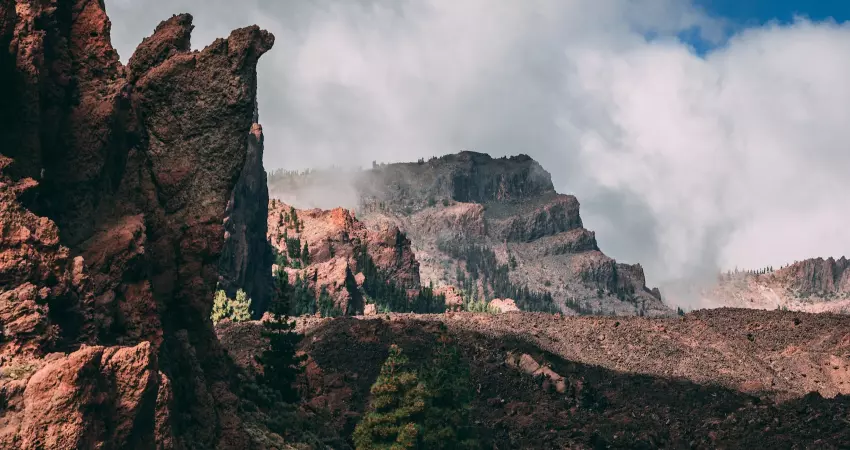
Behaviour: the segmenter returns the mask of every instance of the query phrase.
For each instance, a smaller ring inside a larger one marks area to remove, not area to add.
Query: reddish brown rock
[[[137,442],[156,441],[153,424],[148,418],[154,414],[159,389],[168,387],[160,381],[165,378],[156,369],[156,357],[149,343],[144,342],[134,347],[117,347],[85,346],[69,355],[51,358],[27,380],[23,390],[18,390],[12,398],[3,399],[15,405],[20,420],[7,424],[0,433],[0,442],[3,448],[35,449],[40,448],[128,448]]]
[[[363,305],[356,304],[352,309],[348,308],[349,302],[359,302],[355,287],[362,286],[364,277],[359,266],[358,255],[365,251],[380,270],[393,282],[414,291],[420,289],[419,264],[412,250],[410,240],[395,226],[390,225],[369,230],[354,215],[352,211],[342,208],[327,210],[314,209],[302,210],[273,199],[270,203],[268,219],[268,240],[279,254],[288,253],[286,238],[299,240],[301,248],[306,243],[309,250],[309,263],[306,267],[286,268],[292,283],[297,275],[306,280],[319,296],[321,288],[325,288],[342,311],[362,311]],[[299,224],[296,228],[293,212]]]
[[[603,442],[619,448],[724,448],[735,449],[800,447],[843,448],[850,438],[845,419],[850,411],[850,315],[723,309],[698,311],[674,318],[620,317],[572,317],[539,313],[490,314],[461,313],[422,315],[398,314],[332,319],[299,318],[299,327],[308,337],[299,345],[312,361],[302,379],[308,386],[304,401],[330,407],[333,425],[348,436],[369,402],[369,389],[379,375],[390,345],[402,347],[413,369],[429,368],[441,343],[453,342],[469,371],[474,392],[469,408],[482,448],[593,448]],[[257,323],[238,323],[221,330],[222,340],[241,360],[250,362],[263,348]]]
[[[237,399],[228,391],[234,376],[208,321],[225,232],[222,225],[226,205],[244,165],[255,115],[257,59],[272,46],[274,37],[256,27],[241,28],[196,53],[188,50],[192,16],[180,14],[162,23],[123,67],[109,41],[110,24],[101,1],[87,0],[47,2],[0,1],[0,99],[0,248],[0,365],[32,357],[39,361],[51,350],[69,354],[50,362],[27,382],[25,393],[4,385],[4,401],[23,407],[0,410],[1,435],[17,429],[28,438],[3,448],[101,448],[151,447],[202,448],[242,448],[248,438],[236,414]]]
[[[514,299],[494,299],[489,302],[489,307],[498,313],[517,312],[521,310],[516,306]]]
[[[444,296],[447,310],[452,311],[458,311],[462,310],[464,302],[462,292],[454,286],[443,286],[435,288],[434,292],[435,294]]]

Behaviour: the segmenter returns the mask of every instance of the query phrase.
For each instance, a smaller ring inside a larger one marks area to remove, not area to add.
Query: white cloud
[[[643,263],[650,282],[708,274],[718,266],[754,267],[819,256],[850,254],[850,234],[843,231],[850,215],[849,189],[850,95],[850,29],[835,24],[800,21],[788,27],[769,26],[745,30],[703,58],[675,38],[676,32],[698,26],[709,39],[719,39],[724,23],[679,0],[531,0],[511,2],[476,0],[263,2],[195,1],[108,2],[115,42],[124,58],[160,19],[184,10],[196,15],[193,43],[201,46],[239,26],[255,22],[277,34],[276,47],[261,60],[260,113],[266,135],[268,167],[299,168],[334,164],[367,165],[372,161],[410,160],[470,148],[498,156],[527,152],[551,171],[559,190],[578,195],[587,227],[597,230],[602,250],[623,261]]]

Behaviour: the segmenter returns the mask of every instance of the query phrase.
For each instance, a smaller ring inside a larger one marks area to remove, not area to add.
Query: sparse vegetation
[[[493,250],[486,246],[477,244],[473,242],[451,241],[438,241],[438,249],[453,258],[463,260],[468,277],[459,266],[456,276],[463,290],[472,294],[474,299],[478,299],[478,281],[481,280],[485,293],[483,301],[488,302],[494,298],[513,298],[521,311],[558,312],[558,308],[549,292],[540,292],[529,290],[526,286],[513,284],[509,278],[509,265],[499,263]],[[493,292],[486,292],[490,287]]]
[[[380,312],[405,312],[428,313],[441,313],[445,311],[445,297],[441,295],[436,295],[431,287],[421,287],[415,295],[409,296],[407,287],[398,285],[377,267],[369,254],[362,248],[356,249],[358,270],[365,275],[364,282],[362,286],[364,293],[371,298],[376,305],[376,309]]]
[[[38,370],[39,366],[35,361],[24,361],[12,360],[0,367],[0,379],[4,378],[14,380],[22,380],[27,378]]]

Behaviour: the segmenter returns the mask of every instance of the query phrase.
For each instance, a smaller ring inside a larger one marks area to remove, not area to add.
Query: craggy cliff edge
[[[249,438],[239,417],[233,388],[234,374],[213,332],[209,317],[225,232],[223,222],[226,206],[246,159],[255,113],[257,60],[273,45],[274,36],[254,26],[240,29],[197,52],[190,51],[191,15],[178,15],[160,24],[152,36],[143,41],[125,67],[109,42],[110,23],[100,0],[38,2],[1,0],[0,9],[0,219],[0,448],[243,448]]]
[[[263,164],[263,142],[262,127],[255,122],[250,137],[245,165],[227,206],[225,222],[225,241],[219,264],[219,287],[225,291],[229,298],[234,298],[238,289],[243,289],[252,301],[252,306],[256,317],[260,317],[271,299],[273,279],[270,268],[273,262],[272,250],[267,241],[267,224],[269,212],[268,204],[269,200],[267,177]]]
[[[557,193],[549,173],[527,154],[495,159],[484,153],[465,151],[414,163],[381,164],[359,174],[355,185],[360,197],[360,219],[370,227],[397,226],[409,236],[419,263],[423,283],[432,282],[437,286],[465,286],[466,291],[485,292],[484,299],[521,295],[527,291],[552,298],[524,302],[542,304],[550,303],[565,313],[665,316],[674,312],[662,302],[660,291],[646,286],[643,268],[638,264],[619,263],[601,252],[594,233],[584,228],[576,196]],[[508,270],[499,272],[495,265],[507,265]],[[512,286],[504,286],[507,279]]]
[[[787,309],[796,311],[850,313],[850,260],[844,257],[836,259],[830,258],[814,258],[797,262],[776,270],[771,268],[759,271],[729,272],[718,276],[717,284],[708,289],[702,290],[699,295],[704,305],[711,306],[720,305],[745,308],[766,309]]]

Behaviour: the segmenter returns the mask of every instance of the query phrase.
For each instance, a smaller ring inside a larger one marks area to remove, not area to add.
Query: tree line
[[[439,250],[454,258],[465,262],[465,271],[458,266],[456,276],[463,290],[473,294],[473,298],[478,298],[478,280],[482,281],[484,302],[488,302],[494,298],[512,298],[522,311],[532,311],[554,313],[560,311],[550,292],[541,292],[529,289],[527,285],[512,283],[509,278],[511,266],[516,267],[515,259],[509,256],[509,263],[505,264],[499,263],[493,250],[487,246],[472,242],[441,240],[437,245]]]

